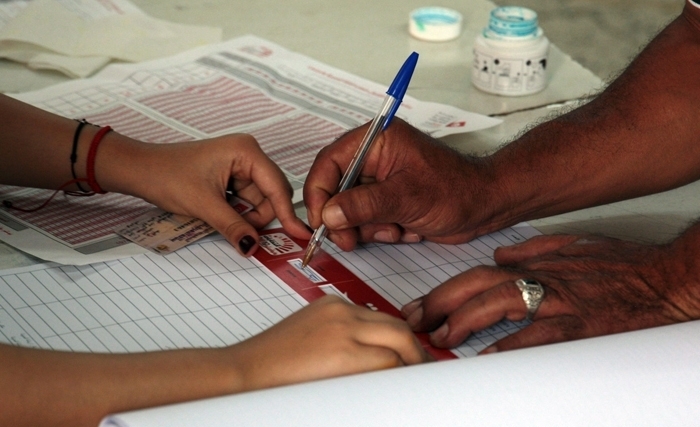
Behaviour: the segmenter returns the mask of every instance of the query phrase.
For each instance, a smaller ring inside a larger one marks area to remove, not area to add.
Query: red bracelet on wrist
[[[74,196],[91,196],[95,194],[105,194],[106,192],[98,184],[95,177],[95,159],[98,147],[104,136],[113,129],[109,125],[99,129],[93,138],[87,155],[86,172],[86,178],[75,178],[63,184],[44,202],[40,205],[32,208],[26,208],[14,206],[13,202],[9,200],[2,200],[2,205],[7,208],[25,212],[34,212],[44,207],[64,188],[75,183],[80,189],[80,182],[87,182],[92,191],[90,192],[84,192],[66,191],[66,194]],[[71,162],[71,173],[75,176],[73,165],[76,157],[75,155],[78,135],[84,123],[81,122],[78,126],[74,140],[72,153],[70,158]]]
[[[95,159],[98,147],[103,138],[112,129],[109,125],[104,127],[100,128],[93,138],[88,153],[86,167],[87,182],[93,192],[98,194],[102,194],[106,193],[98,184],[95,177]]]

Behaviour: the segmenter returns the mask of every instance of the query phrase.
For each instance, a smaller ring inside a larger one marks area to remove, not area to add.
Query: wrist
[[[99,186],[106,192],[116,192],[140,197],[142,193],[141,187],[143,182],[141,178],[144,168],[148,163],[148,155],[147,144],[127,137],[113,131],[104,135],[95,155],[94,162],[94,177]]]
[[[700,318],[700,223],[696,223],[688,229],[664,249],[668,249],[662,252],[665,256],[660,262],[664,270],[668,296],[669,300],[679,309],[689,316],[688,320]]]
[[[522,212],[524,191],[523,182],[514,178],[514,174],[508,162],[499,162],[497,157],[493,155],[488,157],[476,158],[471,158],[469,163],[463,170],[467,171],[464,180],[469,183],[467,192],[471,193],[460,199],[466,202],[465,211],[470,213],[477,235],[484,235],[504,228],[520,222],[525,219]],[[478,215],[475,219],[474,215]]]

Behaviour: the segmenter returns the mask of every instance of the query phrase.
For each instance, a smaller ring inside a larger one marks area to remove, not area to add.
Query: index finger
[[[407,321],[414,331],[431,331],[441,324],[447,317],[481,293],[511,278],[512,273],[505,270],[489,266],[478,266],[449,279],[423,297],[419,307],[412,307],[413,311],[409,313],[404,310],[409,306],[405,306],[402,312],[407,317]]]
[[[263,196],[269,200],[275,213],[285,230],[295,237],[305,239],[310,237],[310,233],[302,221],[296,215],[291,201],[293,193],[292,187],[281,169],[268,157],[260,150],[260,155],[255,161],[255,165],[252,169],[252,180],[256,185]]]
[[[367,310],[362,312],[361,317],[366,322],[366,327],[358,328],[356,332],[356,338],[361,344],[369,346],[384,347],[394,352],[400,359],[404,365],[408,365],[420,363],[432,360],[432,359],[422,346],[415,335],[404,321],[384,313]]]
[[[497,248],[494,253],[494,259],[498,265],[514,265],[535,257],[554,252],[578,240],[580,236],[570,235],[543,235],[541,236],[536,236],[522,243]]]

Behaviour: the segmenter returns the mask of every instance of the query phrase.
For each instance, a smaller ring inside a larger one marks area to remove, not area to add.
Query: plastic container
[[[523,7],[507,6],[497,8],[491,11],[489,23],[476,38],[473,49],[474,61],[472,72],[472,83],[478,88],[489,93],[506,96],[521,96],[536,93],[544,89],[548,83],[547,62],[549,43],[538,23],[536,12]]]
[[[414,37],[421,40],[430,41],[447,41],[455,39],[461,34],[463,18],[459,12],[451,9],[440,7],[423,7],[412,11],[409,15],[409,33]]]

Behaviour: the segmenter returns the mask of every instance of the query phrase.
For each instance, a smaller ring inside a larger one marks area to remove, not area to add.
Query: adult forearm
[[[675,308],[690,320],[700,319],[700,221],[698,221],[670,244],[663,271],[667,277],[666,282],[668,287],[667,296]]]
[[[498,187],[506,190],[504,218],[494,218],[493,222],[503,224],[546,216],[666,190],[697,180],[700,176],[700,123],[697,119],[700,88],[695,75],[700,66],[700,31],[680,16],[655,38],[622,75],[594,100],[582,107],[534,128],[491,157],[498,180]]]

